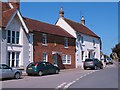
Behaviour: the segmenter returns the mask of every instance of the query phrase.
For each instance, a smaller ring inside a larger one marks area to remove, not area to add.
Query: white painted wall
[[[20,53],[20,57],[19,55],[20,62],[19,60],[20,66],[21,67],[26,68],[26,67],[29,63],[29,58],[30,60],[29,53],[30,53],[29,50],[30,46],[29,48],[29,43],[28,34],[26,34],[25,30],[24,30],[20,21],[20,20],[17,15],[16,15],[12,21],[9,25],[5,31],[4,29],[2,34],[3,34],[2,40],[3,38],[4,40],[2,43],[2,50],[3,48],[2,53],[2,59],[3,59],[2,63],[7,63],[5,64],[9,63],[6,61],[8,61],[7,56],[8,58],[7,53],[9,51],[21,52]],[[8,44],[7,41],[7,37],[6,39],[7,35],[7,30],[18,31],[20,32],[20,35],[19,40],[20,38],[19,43],[20,44]]]
[[[1,49],[2,37],[2,28],[0,28],[0,64],[1,62]]]
[[[96,54],[94,58],[96,58],[100,59],[100,40],[97,38],[87,35],[77,32],[67,23],[66,23],[64,19],[60,17],[57,22],[56,25],[60,26],[62,28],[68,32],[70,34],[76,38],[76,53],[75,52],[76,60],[76,68],[81,67],[82,67],[82,60],[83,62],[87,57],[88,59],[88,50],[94,50],[91,52],[95,52]],[[79,33],[82,37],[83,35],[84,42],[82,45],[81,41],[79,41],[77,40],[78,38],[77,34]],[[82,59],[82,51],[84,51],[84,55],[83,60]],[[95,46],[93,46],[93,40],[95,40]]]

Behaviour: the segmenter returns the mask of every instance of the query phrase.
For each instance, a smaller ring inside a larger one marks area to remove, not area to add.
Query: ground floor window
[[[71,55],[62,55],[62,60],[63,64],[71,64]]]
[[[8,65],[11,67],[19,67],[19,60],[20,62],[19,58],[20,52],[8,52]]]
[[[47,61],[47,54],[48,53],[44,52],[42,54],[42,61],[48,62]]]

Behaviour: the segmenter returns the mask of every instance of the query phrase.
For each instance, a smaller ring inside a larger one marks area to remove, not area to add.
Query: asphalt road
[[[2,81],[2,88],[55,88],[57,90],[61,88],[65,89],[70,88],[118,88],[118,70],[117,65],[113,64],[114,65],[109,65],[105,68],[102,70],[85,70],[75,69],[62,71],[58,74],[48,75],[40,77],[41,76],[22,76],[22,79],[16,80],[15,79],[7,80]]]

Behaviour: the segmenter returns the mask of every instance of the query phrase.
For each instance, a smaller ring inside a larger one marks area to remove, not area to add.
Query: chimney
[[[81,24],[84,25],[85,25],[85,20],[83,15],[81,19]]]
[[[61,7],[59,12],[59,16],[62,17],[64,17],[64,12],[62,7]]]
[[[7,1],[13,5],[13,8],[17,8],[19,11],[20,5],[20,0],[9,0]]]

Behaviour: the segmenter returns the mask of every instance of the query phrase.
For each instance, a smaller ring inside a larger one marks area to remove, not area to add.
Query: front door
[[[54,66],[58,66],[58,61],[57,58],[58,60],[58,55],[57,54],[53,54],[53,57],[52,58]]]

